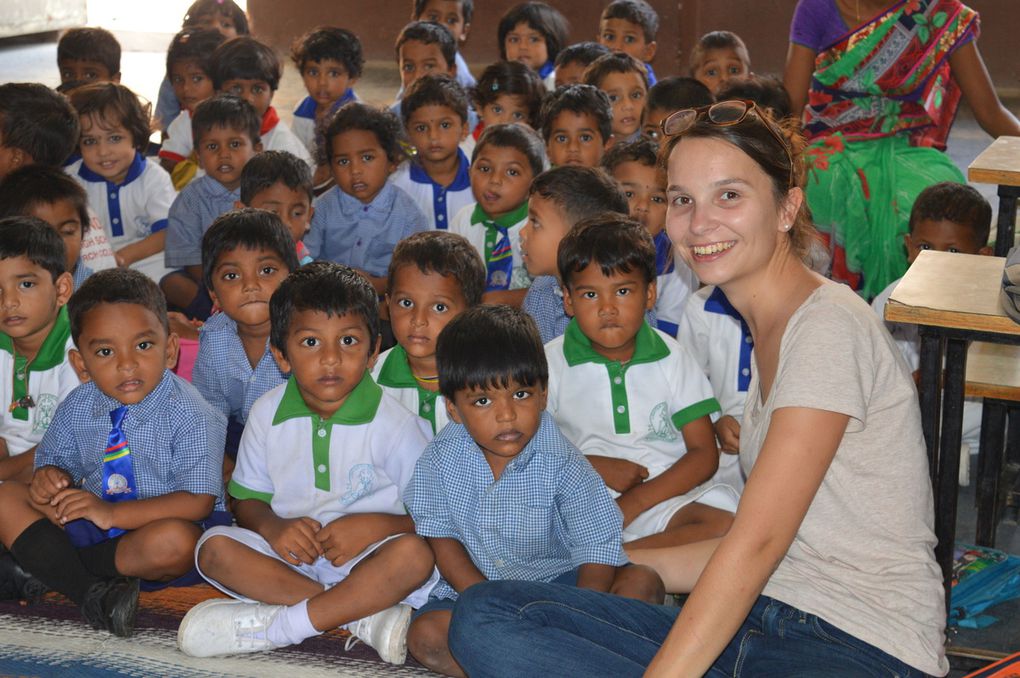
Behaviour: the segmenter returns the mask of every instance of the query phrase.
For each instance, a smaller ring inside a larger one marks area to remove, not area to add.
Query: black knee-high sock
[[[103,578],[113,578],[122,575],[116,570],[115,555],[120,538],[118,537],[78,550],[78,556],[84,566],[93,574]]]
[[[64,531],[46,519],[40,519],[27,527],[15,540],[11,546],[11,552],[23,568],[52,589],[62,593],[78,604],[82,604],[89,588],[101,580],[88,570],[82,563],[75,548]]]

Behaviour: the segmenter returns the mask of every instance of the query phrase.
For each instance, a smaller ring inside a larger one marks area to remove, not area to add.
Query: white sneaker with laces
[[[190,610],[183,619],[179,627],[177,639],[178,648],[187,655],[194,657],[208,657],[265,651],[282,647],[271,642],[265,633],[273,619],[283,606],[252,603],[230,599],[214,599],[202,602]]]
[[[412,611],[411,607],[405,604],[399,604],[347,625],[352,634],[344,649],[349,650],[359,639],[377,651],[383,661],[400,666],[405,663],[407,650],[406,639]]]

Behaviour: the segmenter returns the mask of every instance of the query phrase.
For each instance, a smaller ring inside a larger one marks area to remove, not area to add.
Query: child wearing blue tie
[[[207,404],[193,387],[167,369],[177,361],[177,336],[169,332],[165,302],[156,284],[139,271],[112,268],[91,276],[68,304],[71,335],[77,349],[69,352],[70,361],[84,383],[64,398],[35,454],[35,471],[30,484],[9,481],[0,485],[0,539],[23,568],[49,587],[64,594],[81,607],[84,618],[95,627],[126,637],[133,634],[140,578],[145,589],[197,583],[193,555],[195,545],[204,528],[231,522],[223,507],[221,470],[226,418]]]

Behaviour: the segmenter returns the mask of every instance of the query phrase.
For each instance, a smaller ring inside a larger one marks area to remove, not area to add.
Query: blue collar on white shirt
[[[739,313],[728,300],[721,288],[716,287],[706,301],[704,307],[705,311],[728,316],[734,318],[739,322],[741,329],[740,351],[737,377],[738,391],[745,392],[749,389],[751,368],[751,355],[753,347],[753,340],[747,324]]]
[[[453,182],[448,186],[444,188],[448,191],[457,191],[464,190],[470,187],[470,178],[469,173],[470,161],[462,150],[458,148],[458,170]],[[415,162],[411,162],[409,166],[409,176],[412,181],[422,184],[430,184],[434,186],[439,185],[434,182],[421,165]]]

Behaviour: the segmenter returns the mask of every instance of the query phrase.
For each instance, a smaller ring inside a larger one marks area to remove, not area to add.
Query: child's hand
[[[361,553],[367,547],[378,540],[378,530],[373,529],[376,516],[369,514],[343,516],[328,524],[319,531],[317,538],[325,556],[335,566],[342,565]]]
[[[731,454],[735,454],[739,453],[740,430],[740,423],[732,416],[728,415],[724,415],[714,424],[715,432],[720,444],[721,451]]]
[[[104,501],[87,490],[72,488],[67,488],[57,493],[50,502],[55,508],[56,517],[61,525],[80,518],[85,518],[91,521],[99,528],[105,530],[114,527],[113,520],[113,514],[114,504]]]
[[[281,558],[294,565],[305,564],[311,564],[323,553],[316,536],[321,529],[321,524],[309,517],[302,517],[291,519],[280,519],[263,535]]]
[[[596,455],[585,455],[609,488],[621,493],[624,493],[647,479],[649,474],[647,468],[639,464],[627,460]]]
[[[64,470],[54,466],[43,466],[35,471],[29,486],[29,495],[32,501],[38,504],[49,504],[55,495],[72,484],[70,475]]]

